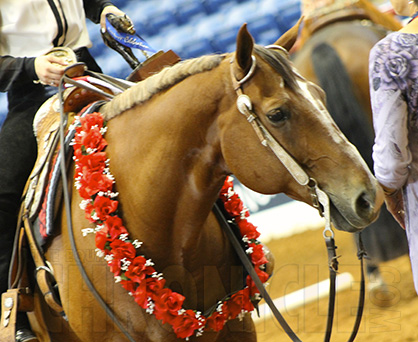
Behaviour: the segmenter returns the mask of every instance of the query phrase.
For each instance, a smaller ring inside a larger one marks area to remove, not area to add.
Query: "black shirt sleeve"
[[[7,56],[0,56],[0,91],[5,92],[10,89],[12,84],[14,85],[27,83],[37,79],[34,65],[35,57],[28,57],[18,58],[5,55]]]
[[[100,16],[104,8],[105,7],[109,5],[113,5],[111,1],[107,0],[83,0],[85,13],[86,13],[86,17],[96,24],[100,22]]]

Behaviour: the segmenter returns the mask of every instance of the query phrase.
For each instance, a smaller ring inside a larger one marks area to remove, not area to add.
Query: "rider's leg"
[[[36,140],[33,133],[33,119],[37,110],[49,95],[42,87],[31,86],[25,90],[22,89],[9,91],[9,113],[0,131],[0,294],[8,290],[8,273],[11,255],[17,224],[17,217],[22,193],[27,180],[35,162],[37,154],[37,147]],[[16,329],[29,328],[29,324],[25,313],[18,313]]]

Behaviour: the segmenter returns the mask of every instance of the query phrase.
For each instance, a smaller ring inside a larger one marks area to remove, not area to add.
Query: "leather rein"
[[[315,206],[327,222],[323,233],[328,251],[328,260],[330,272],[330,292],[328,316],[326,334],[324,341],[328,342],[331,335],[335,303],[335,287],[338,264],[334,239],[334,234],[331,228],[329,198],[318,186],[316,181],[308,176],[302,168],[275,139],[262,123],[257,115],[252,109],[251,99],[243,93],[242,85],[252,77],[256,68],[256,59],[252,55],[252,65],[247,75],[240,80],[236,79],[231,66],[231,75],[234,88],[238,96],[237,103],[238,110],[244,115],[255,131],[263,146],[269,147],[298,183],[309,188]],[[66,155],[68,147],[64,143],[65,139],[64,130],[66,119],[63,106],[63,96],[64,82],[87,90],[96,92],[110,99],[112,95],[105,93],[93,86],[76,81],[64,74],[60,82],[58,96],[59,96],[61,121],[59,130],[61,145],[65,147],[60,149],[61,157],[61,174],[63,182],[63,198],[65,206],[70,243],[74,257],[81,275],[92,294],[105,311],[129,341],[136,342],[112,310],[98,293],[83,266],[75,243],[71,212],[70,195],[67,186],[68,182],[67,175]],[[301,342],[280,313],[258,276],[253,266],[234,233],[230,223],[216,203],[212,209],[230,240],[242,263],[276,318],[293,342]],[[363,257],[365,253],[360,238],[358,255],[361,262],[361,287],[357,317],[349,342],[353,342],[357,334],[361,320],[364,304],[364,290],[365,286],[363,266]],[[267,47],[285,51],[281,46],[271,45]]]
[[[248,72],[242,79],[238,80],[234,74],[233,67],[234,58],[231,58],[231,76],[234,89],[237,95],[237,99],[236,104],[238,109],[252,126],[262,145],[269,148],[281,162],[287,170],[300,185],[308,187],[312,197],[313,205],[325,219],[325,228],[323,232],[328,254],[328,259],[330,286],[327,325],[324,338],[325,342],[330,341],[332,330],[335,307],[336,285],[336,276],[338,269],[338,263],[334,238],[334,233],[331,227],[330,208],[330,203],[328,195],[318,187],[316,180],[309,177],[302,168],[271,134],[254,111],[250,97],[244,94],[242,85],[252,77],[256,69],[256,58],[252,54],[252,64]],[[233,232],[233,223],[227,221],[219,208],[215,205],[215,213],[238,255],[246,270],[250,275],[261,295],[273,314],[284,330],[293,342],[302,342],[288,324],[279,311],[259,278],[252,264]],[[354,341],[360,325],[364,307],[365,289],[363,258],[366,254],[364,247],[362,243],[360,233],[357,233],[358,255],[361,266],[361,279],[359,299],[357,315],[351,335],[348,342]],[[287,55],[287,51],[279,45],[269,45],[267,48],[279,50]]]

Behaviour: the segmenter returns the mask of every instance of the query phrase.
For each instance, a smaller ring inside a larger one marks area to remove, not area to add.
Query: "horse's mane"
[[[147,101],[154,95],[163,90],[183,80],[189,76],[206,71],[211,70],[220,64],[220,62],[224,59],[225,55],[207,55],[202,57],[186,60],[178,63],[173,66],[164,68],[161,72],[147,78],[117,96],[109,102],[102,106],[101,112],[106,120],[109,120],[123,112],[139,104]]]
[[[173,66],[164,68],[162,71],[140,82],[117,96],[109,102],[102,106],[101,112],[105,120],[109,120],[129,109],[148,100],[154,95],[163,90],[183,80],[189,76],[206,71],[211,70],[220,64],[226,55],[207,55],[197,58],[186,60],[178,63]],[[254,47],[255,51],[283,77],[285,84],[292,89],[296,89],[296,80],[291,66],[286,56],[282,53],[274,49],[269,49],[256,44]]]

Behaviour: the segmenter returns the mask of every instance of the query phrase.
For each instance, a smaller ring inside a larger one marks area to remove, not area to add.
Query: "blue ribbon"
[[[109,34],[119,43],[127,47],[134,48],[153,53],[156,53],[156,51],[150,47],[146,41],[136,34],[130,34],[122,32],[117,31],[115,27],[111,25],[109,21],[106,18],[106,29]]]

